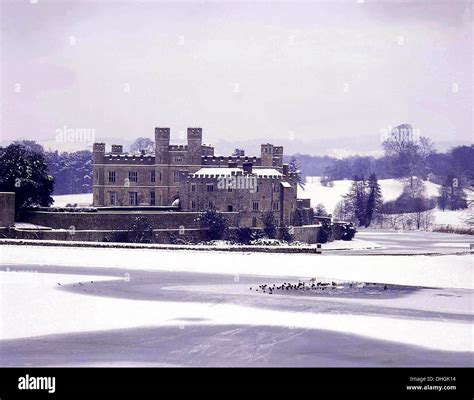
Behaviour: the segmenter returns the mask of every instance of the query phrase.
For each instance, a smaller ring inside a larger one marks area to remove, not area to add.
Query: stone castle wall
[[[11,192],[0,192],[0,228],[7,228],[13,226],[15,221],[15,193]]]
[[[132,211],[124,211],[76,212],[29,211],[22,214],[22,222],[25,222],[41,226],[50,227],[54,229],[63,229],[70,230],[72,226],[74,230],[127,230],[135,219],[137,217],[143,217],[150,221],[154,229],[180,229],[181,226],[185,229],[195,229],[200,228],[200,222],[197,220],[202,213],[198,212],[152,212]],[[223,213],[228,220],[230,225],[238,226],[238,212],[231,213]]]

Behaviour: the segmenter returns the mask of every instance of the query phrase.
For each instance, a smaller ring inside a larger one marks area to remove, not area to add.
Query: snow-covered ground
[[[298,198],[302,198],[311,199],[311,204],[313,207],[320,203],[324,204],[328,212],[333,212],[337,204],[341,199],[345,195],[349,192],[352,182],[350,179],[342,180],[337,180],[332,182],[332,186],[323,186],[320,181],[322,177],[307,177],[304,189],[298,186]],[[394,200],[399,197],[403,190],[403,182],[393,179],[384,179],[379,181],[384,201],[389,201]],[[426,195],[429,197],[438,195],[438,185],[431,182],[425,182],[426,188]]]
[[[298,186],[298,197],[301,198],[311,199],[311,204],[314,208],[317,204],[322,203],[331,214],[333,212],[338,202],[349,192],[352,182],[351,180],[341,180],[333,181],[331,186],[324,186],[320,183],[321,177],[307,177],[306,183],[304,189]],[[437,225],[465,226],[463,219],[465,212],[464,210],[454,211],[449,210],[445,211],[436,209],[434,212],[434,224]],[[403,190],[403,182],[393,179],[384,179],[379,181],[384,201],[392,201],[399,197]],[[439,195],[438,190],[440,186],[434,183],[428,181],[425,182],[426,190],[426,196],[431,197],[435,197]],[[474,198],[474,193],[467,191],[468,198]]]
[[[205,255],[186,251],[80,249],[2,246],[0,250],[1,269],[0,320],[0,365],[5,366],[150,365],[225,366],[473,366],[473,336],[472,327],[473,276],[470,256],[411,257],[377,256],[336,256],[226,253],[214,252]],[[257,292],[258,284],[296,283],[301,279],[308,283],[337,281],[337,287],[322,290]]]
[[[434,225],[440,225],[447,226],[447,225],[455,227],[469,227],[465,222],[466,214],[469,210],[446,210],[444,211],[437,209],[434,212]]]
[[[57,195],[53,196],[54,204],[51,206],[58,207],[65,207],[69,204],[76,204],[80,207],[87,207],[92,205],[93,201],[93,197],[92,193],[86,193],[84,194],[77,194],[61,195]]]

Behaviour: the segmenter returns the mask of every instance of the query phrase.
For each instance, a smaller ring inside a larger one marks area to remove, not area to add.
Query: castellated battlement
[[[201,138],[202,140],[202,128],[198,127],[189,127],[191,128],[187,128],[187,132],[188,138]]]
[[[93,152],[100,152],[105,153],[105,143],[94,143],[93,146]]]
[[[228,164],[233,164],[241,166],[246,162],[251,162],[255,166],[261,166],[261,158],[254,156],[226,156],[202,155],[201,158],[201,165],[221,166],[226,167],[230,165]]]
[[[170,128],[166,127],[155,127],[155,138],[170,138]]]
[[[139,154],[141,155],[134,154],[130,154],[126,153],[118,154],[108,153],[104,159],[104,163],[114,165],[114,164],[119,165],[155,165],[155,157],[151,155],[147,155]]]
[[[234,171],[229,175],[216,173],[208,174],[192,174],[187,176],[187,182],[195,182],[200,181],[203,179],[212,179],[228,177],[245,176],[253,176],[258,179],[284,181],[287,177],[280,175],[276,175],[268,174],[270,175],[263,174],[259,174],[253,173],[247,174],[242,171]]]
[[[188,149],[188,145],[169,145],[169,150],[172,151],[187,151]]]

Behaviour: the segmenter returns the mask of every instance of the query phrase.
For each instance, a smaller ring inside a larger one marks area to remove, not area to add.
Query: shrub
[[[133,220],[130,226],[129,231],[129,241],[133,243],[151,243],[153,238],[153,227],[151,221],[143,217],[138,217]]]
[[[129,243],[129,232],[123,231],[114,231],[108,236],[104,238],[104,242],[108,242],[125,243]]]
[[[209,210],[199,218],[202,227],[207,230],[207,236],[208,240],[221,240],[224,236],[228,230],[228,223],[226,218],[215,210]]]
[[[320,243],[326,243],[334,240],[333,225],[329,220],[324,220],[320,221],[321,224],[322,225],[318,231],[317,238],[317,242]]]
[[[276,226],[273,213],[269,211],[263,214],[261,218],[262,222],[264,226],[263,230],[267,238],[271,239],[275,239],[276,237]]]
[[[246,245],[250,244],[250,242],[254,239],[252,230],[248,227],[241,227],[234,229],[231,231],[230,238],[233,242]]]
[[[281,240],[285,241],[289,243],[294,241],[294,235],[291,233],[290,228],[285,225],[284,224],[281,228]]]

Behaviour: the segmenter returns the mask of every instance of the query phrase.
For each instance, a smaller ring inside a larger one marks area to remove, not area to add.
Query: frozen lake
[[[341,256],[202,253],[169,251],[47,248],[22,246],[1,246],[2,262],[0,308],[1,313],[0,358],[2,366],[357,366],[473,366],[473,314],[472,265],[470,256],[365,256],[353,257]],[[308,285],[321,282],[330,284],[324,289],[262,291],[260,285],[280,287],[283,283],[296,285],[300,279]]]

